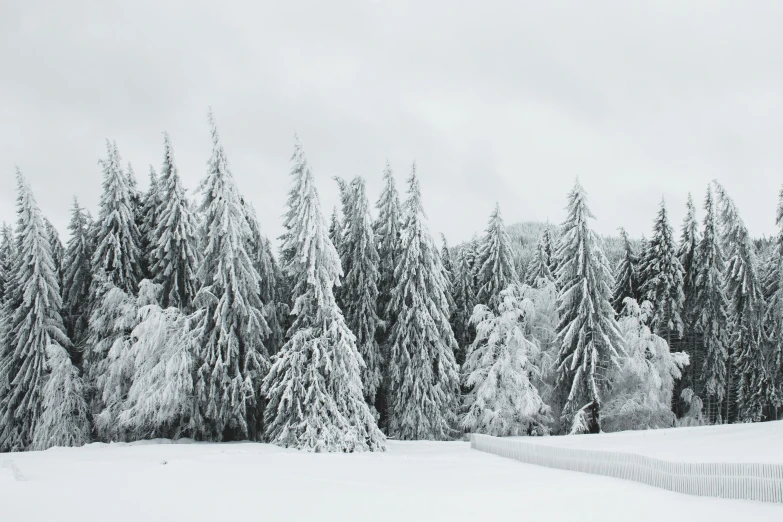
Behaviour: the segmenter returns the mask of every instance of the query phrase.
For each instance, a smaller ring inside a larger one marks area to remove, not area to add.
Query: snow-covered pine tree
[[[17,208],[16,253],[13,264],[13,283],[10,289],[11,295],[6,297],[6,319],[8,323],[4,328],[6,346],[0,358],[0,451],[21,451],[29,448],[41,417],[46,396],[45,387],[49,372],[47,365],[47,350],[68,349],[71,344],[65,333],[60,315],[61,297],[45,222],[28,183],[17,168]]]
[[[107,158],[101,161],[103,168],[103,192],[100,199],[100,211],[96,226],[96,244],[92,260],[92,271],[94,275],[100,272],[104,274],[108,282],[128,293],[133,294],[142,276],[141,252],[139,246],[139,233],[136,223],[134,200],[135,196],[129,184],[129,178],[121,170],[119,153],[116,144],[107,140]]]
[[[683,326],[683,334],[680,342],[670,342],[670,348],[684,350],[689,355],[690,363],[677,385],[677,391],[690,387],[692,389],[696,388],[695,380],[703,358],[701,347],[694,325],[698,311],[694,307],[696,291],[695,284],[697,266],[695,257],[700,239],[699,234],[699,225],[696,216],[696,210],[690,193],[689,192],[686,207],[686,212],[681,229],[681,235],[677,251],[677,256],[682,267],[683,281],[683,303],[681,315]],[[675,412],[679,416],[683,415],[687,405],[684,400],[675,407]],[[675,392],[678,397],[682,394]]]
[[[553,277],[553,282],[556,282],[556,278],[557,268],[556,259],[554,255],[555,245],[555,239],[552,226],[547,222],[542,238],[543,240],[543,246],[546,257],[549,261],[549,270]]]
[[[555,257],[558,267],[557,277],[559,322],[556,342],[559,346],[557,369],[557,388],[565,398],[561,416],[561,431],[573,433],[598,433],[601,429],[601,411],[605,372],[617,359],[622,350],[622,337],[610,302],[614,280],[608,261],[603,252],[600,238],[589,227],[588,219],[594,218],[586,203],[586,192],[577,180],[569,196],[568,215],[562,226]]]
[[[640,305],[630,296],[626,301],[622,318],[618,322],[625,341],[625,353],[619,360],[619,365],[609,368],[611,387],[606,397],[603,412],[603,426],[606,431],[617,431],[633,429],[653,429],[671,427],[675,420],[671,407],[675,381],[681,377],[682,370],[689,362],[688,355],[682,352],[670,352],[669,346],[664,339],[653,333],[647,325],[649,315],[653,313],[650,301],[645,301]]]
[[[259,277],[245,243],[251,232],[246,219],[241,198],[229,168],[226,154],[220,140],[211,110],[209,116],[213,146],[206,177],[200,184],[203,195],[200,210],[203,216],[200,233],[202,256],[197,275],[200,288],[195,299],[194,328],[199,336],[192,431],[198,439],[215,441],[259,438],[262,427],[263,400],[259,393],[262,378],[268,367],[268,354],[264,342],[269,333],[261,302]]]
[[[685,296],[683,310],[683,321],[687,325],[692,322],[693,302],[695,295],[696,261],[696,253],[700,239],[695,207],[690,193],[688,193],[687,210],[681,229],[681,236],[678,248],[677,256],[683,269],[683,291]]]
[[[726,275],[726,286],[732,317],[732,329],[727,388],[727,409],[726,420],[730,422],[734,419],[730,407],[732,373],[736,373],[736,419],[742,422],[754,422],[764,419],[764,409],[775,402],[774,385],[767,369],[762,342],[762,324],[765,305],[752,241],[733,201],[717,181],[712,181],[721,204],[721,219],[723,238],[727,256]]]
[[[44,217],[44,222],[48,237],[51,246],[52,260],[54,264],[59,288],[62,288],[64,265],[65,249],[60,238],[58,231],[48,219]]]
[[[769,357],[768,362],[776,387],[777,408],[783,407],[783,186],[780,191],[776,217],[776,223],[779,229],[772,246],[772,250],[764,272],[764,293],[767,305],[764,320],[764,331]]]
[[[692,307],[695,311],[694,326],[702,341],[701,351],[703,355],[700,367],[696,369],[695,392],[706,401],[706,414],[708,422],[716,422],[720,417],[720,406],[723,400],[726,386],[726,365],[728,357],[729,340],[728,333],[729,328],[728,301],[725,293],[724,270],[724,260],[712,190],[708,187],[704,205],[703,235],[698,245],[695,257],[695,278],[694,282],[695,296]]]
[[[88,333],[89,325],[89,301],[92,282],[91,261],[93,253],[92,246],[88,236],[90,224],[84,210],[80,206],[74,196],[71,218],[68,228],[70,235],[65,254],[63,284],[62,290],[63,306],[62,314],[67,333],[76,348],[71,354],[75,362],[81,361],[81,349]]]
[[[138,184],[132,164],[128,162],[126,171],[127,175],[130,198],[130,202],[138,235],[137,244],[140,254],[138,261],[140,269],[139,281],[145,277],[148,273],[149,268],[148,263],[148,252],[143,249],[143,237],[142,232],[144,224],[144,213],[143,215],[145,194],[139,189]]]
[[[149,186],[144,196],[142,207],[142,224],[139,228],[140,240],[140,249],[145,259],[147,266],[150,270],[144,275],[149,279],[153,278],[152,268],[155,262],[155,251],[158,244],[158,238],[156,232],[160,219],[160,214],[165,203],[160,182],[154,167],[150,164],[149,171]],[[164,154],[164,168],[166,164],[167,154]]]
[[[638,258],[634,251],[627,233],[622,226],[619,230],[621,238],[623,242],[623,255],[616,269],[615,282],[612,299],[612,305],[617,314],[621,314],[625,305],[625,299],[628,297],[635,299],[640,298],[638,283]]]
[[[453,281],[453,275],[454,269],[452,259],[452,255],[445,236],[442,232],[441,235],[441,249],[440,254],[443,267],[449,277],[449,282]]]
[[[344,216],[343,240],[340,253],[341,263],[348,268],[343,281],[341,292],[345,321],[356,337],[356,346],[364,361],[364,366],[361,371],[361,378],[364,388],[364,396],[370,406],[375,407],[376,393],[381,383],[382,355],[376,337],[376,331],[380,323],[377,311],[379,267],[380,259],[377,251],[368,201],[363,177],[356,177],[347,189],[351,191],[350,206]]]
[[[185,191],[181,183],[168,133],[164,133],[164,158],[159,187],[163,205],[157,213],[157,224],[154,234],[149,237],[158,241],[153,246],[151,258],[153,262],[150,271],[155,282],[163,286],[159,304],[163,308],[176,307],[189,312],[196,293],[197,248],[196,227],[196,219],[191,213]]]
[[[343,233],[342,226],[342,221],[337,207],[335,206],[331,215],[329,228],[328,233],[330,241],[335,245],[335,248],[339,250],[341,245]]]
[[[454,304],[450,318],[450,322],[458,347],[455,353],[456,363],[460,365],[464,364],[467,348],[472,342],[475,334],[473,326],[470,321],[476,303],[474,291],[473,273],[468,261],[468,249],[464,247],[458,251],[456,257],[457,261],[453,268],[454,272],[454,278],[452,288],[452,297]]]
[[[644,284],[641,290],[645,300],[649,300],[653,308],[653,314],[650,325],[653,332],[666,339],[670,346],[672,341],[680,338],[683,333],[682,309],[684,300],[683,285],[683,269],[677,254],[673,234],[673,230],[669,222],[665,204],[662,199],[659,210],[653,225],[653,234],[647,246],[642,276]]]
[[[386,322],[385,332],[387,336],[391,326],[387,310],[394,284],[394,273],[400,253],[400,237],[402,222],[402,215],[399,197],[392,169],[387,162],[383,175],[384,181],[384,187],[376,206],[379,215],[373,225],[380,260],[378,288],[379,293],[377,310],[380,317]]]
[[[272,354],[277,353],[284,343],[285,331],[283,314],[288,313],[287,298],[283,296],[280,288],[283,277],[275,259],[270,241],[263,235],[254,209],[251,203],[245,200],[244,205],[246,218],[250,227],[251,233],[247,243],[247,247],[260,278],[260,297],[264,306],[265,318],[270,331],[266,344],[268,353]]]
[[[12,277],[13,266],[13,262],[15,254],[15,243],[12,230],[8,224],[4,222],[0,228],[0,309],[3,305],[6,293],[6,289],[9,285]]]
[[[549,433],[550,409],[542,400],[531,379],[541,373],[534,363],[540,349],[536,341],[527,335],[526,326],[535,314],[533,302],[523,296],[523,291],[518,284],[512,284],[498,294],[497,313],[483,303],[476,307],[470,320],[476,327],[477,335],[468,352],[462,372],[465,387],[469,390],[464,398],[467,411],[459,423],[465,431],[482,433],[495,436],[539,435]]]
[[[86,389],[78,370],[64,348],[58,344],[52,343],[47,346],[47,365],[49,375],[43,388],[43,395],[41,416],[35,427],[31,449],[36,450],[43,450],[53,447],[80,447],[90,442],[90,426],[88,407],[85,398]]]
[[[495,301],[500,292],[511,284],[518,282],[510,240],[500,213],[499,207],[497,203],[490,217],[489,223],[481,243],[477,261],[479,266],[477,273],[478,287],[476,300],[480,303],[494,307]]]
[[[554,281],[554,276],[551,270],[551,245],[548,244],[550,240],[549,228],[546,228],[540,238],[533,256],[528,265],[526,272],[526,282],[529,286],[537,288],[543,287],[549,282]]]
[[[162,308],[156,304],[157,298],[165,289],[145,279],[140,284],[139,292],[141,299],[137,300],[137,324],[131,332],[128,356],[131,384],[121,405],[121,410],[117,417],[117,423],[135,439],[162,437],[175,438],[189,434],[190,426],[186,423],[192,414],[193,380],[192,376],[196,350],[195,343],[196,339],[189,327],[189,317],[177,307]]]
[[[264,380],[263,389],[269,401],[265,414],[267,439],[276,444],[311,451],[342,451],[385,450],[385,441],[363,396],[361,373],[364,364],[356,345],[356,338],[347,326],[332,292],[342,273],[338,254],[329,237],[311,170],[308,166],[300,143],[297,138],[293,157],[294,165],[291,172],[293,187],[290,193],[285,221],[283,252],[287,252],[285,270],[294,282],[295,303],[292,312],[296,317],[289,333],[289,340],[275,357],[271,369]]]
[[[389,339],[389,434],[400,440],[444,440],[453,436],[456,425],[457,396],[459,389],[458,369],[454,357],[458,348],[448,318],[447,283],[437,248],[427,230],[419,185],[414,163],[409,181],[408,197],[404,207],[404,222],[402,230],[399,259],[395,272],[395,283],[389,308],[393,323]],[[488,266],[493,258],[487,256]]]
[[[290,175],[294,181],[294,185],[289,190],[286,205],[289,209],[293,207],[301,197],[301,192],[303,188],[302,184],[305,177],[305,173],[309,167],[298,134],[294,134],[294,150],[291,157],[292,164]],[[280,263],[282,267],[287,267],[291,262],[296,253],[294,246],[285,246],[288,245],[293,245],[292,238],[294,224],[289,222],[291,218],[291,214],[285,214],[283,224],[284,232],[279,238],[281,244],[280,251]],[[296,283],[289,280],[288,285],[292,288]]]

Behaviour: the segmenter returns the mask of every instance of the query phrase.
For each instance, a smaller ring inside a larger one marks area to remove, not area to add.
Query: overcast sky
[[[700,211],[708,181],[716,177],[728,188],[753,235],[773,234],[777,194],[783,178],[783,2],[696,0],[614,1],[307,1],[167,1],[5,0],[0,3],[0,220],[14,220],[14,164],[28,177],[44,212],[64,233],[73,194],[95,214],[102,183],[98,159],[105,154],[105,138],[116,139],[124,162],[131,161],[143,188],[150,165],[161,166],[163,129],[170,133],[181,174],[191,192],[203,176],[211,148],[205,112],[213,107],[233,172],[242,193],[254,203],[266,234],[280,234],[294,132],[300,133],[327,215],[338,200],[333,176],[365,176],[372,203],[378,198],[385,161],[390,160],[401,190],[415,158],[420,176],[424,203],[433,235],[443,232],[453,244],[483,229],[496,200],[507,222],[563,219],[567,193],[577,175],[587,190],[599,233],[612,233],[621,225],[634,235],[648,234],[661,197],[665,198],[678,231],[688,191],[692,191]]]

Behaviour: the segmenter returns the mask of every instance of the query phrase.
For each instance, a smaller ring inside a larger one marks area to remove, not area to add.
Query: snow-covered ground
[[[783,463],[783,421],[761,423],[726,425],[639,431],[632,431],[593,435],[523,438],[528,442],[557,446],[588,449],[636,453],[665,460],[684,462],[728,462],[763,463],[770,462]]]
[[[270,521],[506,521],[533,520],[550,521],[688,521],[707,520],[711,522],[749,520],[756,522],[783,520],[783,505],[688,496],[625,481],[534,466],[472,450],[467,443],[391,442],[385,454],[307,454],[263,444],[171,444],[159,441],[150,443],[118,444],[94,444],[81,448],[63,448],[19,454],[0,454],[0,462],[12,460],[23,480],[16,479],[7,462],[0,470],[0,522],[75,521],[81,522]]]

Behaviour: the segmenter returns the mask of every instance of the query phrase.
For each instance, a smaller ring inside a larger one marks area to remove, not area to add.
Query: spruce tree
[[[683,281],[683,303],[681,317],[683,324],[682,343],[675,343],[680,345],[680,349],[686,352],[690,358],[690,365],[683,373],[683,377],[678,383],[678,390],[695,387],[696,371],[703,360],[703,354],[699,346],[694,327],[697,311],[694,307],[694,303],[696,295],[695,283],[697,266],[695,257],[700,239],[695,207],[690,192],[687,201],[687,211],[681,227],[681,235],[677,252],[677,256],[682,267]],[[682,410],[678,408],[674,410],[681,416]]]
[[[478,302],[494,307],[498,294],[512,283],[518,282],[518,278],[514,263],[510,240],[500,213],[499,207],[496,203],[478,253],[478,266],[477,277],[478,283],[477,298]]]
[[[30,186],[17,168],[17,212],[16,253],[13,262],[14,283],[6,300],[6,319],[8,323],[4,329],[7,345],[0,358],[0,451],[23,451],[30,446],[41,417],[47,396],[45,386],[49,373],[47,351],[69,349],[70,342],[65,334],[60,315],[61,299],[45,221],[32,193]]]
[[[195,379],[195,402],[191,429],[199,439],[215,441],[258,438],[262,427],[263,401],[258,392],[261,380],[268,367],[268,356],[264,341],[269,335],[261,301],[259,276],[246,249],[246,241],[250,231],[242,206],[242,200],[229,169],[227,157],[219,137],[211,110],[209,116],[213,147],[206,177],[201,183],[203,197],[200,208],[202,215],[200,241],[203,256],[196,275],[200,288],[194,301],[196,311],[193,317],[198,338],[197,368]]]
[[[101,196],[99,217],[96,223],[96,244],[92,259],[92,274],[102,273],[110,283],[128,293],[134,293],[140,280],[143,276],[139,244],[140,238],[135,216],[134,190],[129,184],[129,179],[121,170],[119,153],[116,144],[107,141],[107,158],[101,161],[103,168],[103,192]]]
[[[85,399],[86,389],[79,372],[64,348],[56,344],[49,344],[47,348],[47,365],[49,376],[43,389],[43,395],[41,417],[35,428],[31,449],[36,450],[43,450],[53,447],[80,447],[90,442],[90,426],[87,403]]]
[[[368,201],[363,177],[356,177],[347,189],[351,191],[350,206],[345,214],[345,222],[340,259],[343,267],[348,267],[342,286],[341,293],[344,304],[343,310],[346,323],[356,337],[357,348],[364,361],[361,377],[364,388],[364,395],[369,405],[375,406],[376,393],[381,383],[382,356],[376,337],[376,331],[380,323],[377,311],[379,268],[380,259],[377,251]]]
[[[390,318],[387,310],[394,284],[394,274],[400,253],[400,237],[402,222],[402,215],[399,197],[392,169],[387,162],[384,172],[384,187],[379,200],[376,205],[378,216],[373,226],[380,262],[378,288],[379,293],[377,309],[380,317],[387,323],[385,329],[386,335],[390,330]]]
[[[453,277],[454,269],[452,261],[452,255],[447,242],[445,235],[441,233],[441,244],[442,244],[440,253],[441,257],[442,264],[444,269],[448,275],[450,283],[453,281]]]
[[[476,325],[477,337],[470,347],[463,370],[465,387],[470,391],[464,396],[466,411],[459,424],[467,431],[483,433],[495,436],[541,435],[549,433],[548,425],[551,421],[550,408],[542,400],[531,378],[541,373],[535,362],[541,347],[529,333],[528,327],[535,313],[533,301],[524,297],[524,290],[517,284],[512,284],[500,292],[496,314],[487,305],[477,305],[471,320]]]
[[[331,215],[329,228],[328,233],[330,241],[335,245],[335,248],[339,249],[342,241],[343,230],[342,229],[342,221],[339,214],[338,208],[335,206]]]
[[[285,332],[284,325],[284,315],[288,309],[286,304],[287,300],[282,291],[282,283],[284,279],[273,253],[272,247],[268,238],[262,235],[255,211],[251,204],[245,201],[246,216],[251,232],[247,245],[260,279],[260,297],[264,307],[265,318],[270,331],[266,344],[267,350],[270,354],[277,353],[284,343]]]
[[[539,288],[555,280],[551,268],[551,252],[549,229],[545,229],[540,238],[533,256],[530,261],[526,271],[526,282],[530,287]]]
[[[62,289],[64,265],[65,249],[60,238],[58,231],[48,219],[44,217],[44,222],[49,242],[51,246],[52,260],[54,264],[59,287]]]
[[[624,228],[619,228],[620,234],[623,244],[623,255],[616,269],[615,282],[612,299],[612,305],[617,314],[621,314],[624,308],[625,299],[629,297],[637,300],[641,298],[638,283],[638,258],[634,251],[627,233]]]
[[[92,245],[88,236],[90,224],[86,213],[79,205],[77,200],[74,196],[70,222],[68,227],[70,235],[65,254],[65,267],[62,292],[63,304],[63,318],[67,333],[77,349],[73,351],[72,356],[76,362],[82,357],[80,349],[87,338],[89,323],[89,300],[92,283],[91,261],[93,253]]]
[[[696,253],[700,239],[699,234],[695,208],[691,195],[689,192],[687,203],[687,211],[682,225],[681,234],[677,255],[683,270],[683,292],[685,296],[683,310],[683,319],[687,326],[690,321],[690,317],[693,310],[693,300],[695,296],[696,260]]]
[[[0,309],[3,305],[6,293],[6,288],[8,288],[13,274],[13,261],[15,254],[15,244],[12,229],[7,223],[3,223],[0,229]]]
[[[727,252],[726,279],[726,288],[732,319],[731,351],[729,355],[729,378],[727,384],[727,406],[726,421],[732,421],[734,416],[730,408],[732,381],[736,373],[736,419],[746,423],[764,419],[764,408],[775,401],[774,386],[767,369],[762,343],[762,324],[765,305],[761,286],[753,243],[735,205],[724,189],[717,181],[712,181],[721,204],[721,220],[724,244]]]
[[[457,261],[453,268],[454,272],[454,278],[452,288],[452,297],[454,304],[450,318],[450,322],[458,348],[455,354],[456,361],[459,366],[464,363],[467,349],[472,342],[475,334],[474,327],[470,321],[476,302],[473,287],[473,278],[471,268],[469,264],[467,248],[462,247],[456,256]]]
[[[559,347],[557,366],[557,388],[565,398],[561,416],[562,428],[571,433],[599,433],[602,426],[600,418],[602,395],[605,385],[601,375],[616,359],[622,350],[622,339],[610,301],[614,279],[599,238],[589,227],[588,219],[594,218],[587,205],[585,192],[578,180],[569,195],[568,216],[563,224],[555,256],[558,267],[557,277],[559,321],[556,342]]]
[[[145,260],[149,271],[144,275],[149,279],[155,278],[152,269],[156,260],[155,255],[159,239],[156,233],[160,220],[160,214],[165,204],[163,187],[161,187],[157,174],[153,166],[150,164],[149,175],[149,185],[148,189],[144,195],[142,207],[142,223],[139,228],[140,240],[140,249]],[[166,165],[167,154],[164,154],[164,169]],[[166,135],[165,142],[168,143],[168,136]]]
[[[189,311],[196,293],[195,273],[197,269],[197,257],[196,220],[191,213],[185,191],[181,184],[168,134],[164,132],[164,158],[159,187],[163,205],[158,214],[157,226],[151,239],[158,239],[154,246],[150,273],[154,281],[162,286],[160,304],[163,309],[172,306]]]
[[[348,327],[334,297],[333,289],[342,274],[338,254],[328,235],[312,173],[307,164],[301,145],[297,138],[293,157],[294,165],[291,172],[293,180],[285,221],[283,252],[287,252],[285,270],[294,282],[295,303],[292,312],[296,317],[289,333],[289,340],[275,357],[262,389],[269,400],[265,415],[267,439],[276,444],[311,451],[344,451],[385,450],[385,441],[363,397],[361,374],[364,363],[356,345],[356,338]]]
[[[454,354],[458,348],[448,318],[447,283],[438,251],[426,227],[415,163],[409,181],[408,198],[405,204],[399,259],[395,272],[395,283],[389,307],[393,322],[389,340],[389,434],[402,440],[441,440],[451,438],[454,433],[459,382]],[[493,261],[487,256],[488,266]]]
[[[694,371],[701,371],[697,377],[695,392],[705,399],[707,407],[706,414],[709,421],[714,422],[720,417],[719,409],[724,397],[726,384],[729,341],[729,319],[728,312],[729,304],[725,293],[724,270],[724,258],[720,240],[717,219],[712,190],[708,188],[704,206],[705,213],[703,225],[703,234],[696,250],[693,311],[695,311],[694,327],[702,339],[703,363]]]
[[[669,223],[665,203],[662,199],[659,210],[653,225],[653,235],[647,246],[642,276],[643,282],[642,292],[645,300],[649,300],[653,306],[653,313],[650,326],[655,333],[666,339],[670,346],[672,339],[679,339],[683,332],[683,324],[681,316],[684,298],[683,289],[683,270],[676,252],[672,228]]]

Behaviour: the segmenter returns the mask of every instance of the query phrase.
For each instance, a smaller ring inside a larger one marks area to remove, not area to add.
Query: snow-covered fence
[[[635,481],[677,492],[695,495],[783,503],[783,464],[725,463],[699,463],[671,462],[636,454],[568,448],[531,443],[516,439],[501,438],[477,434],[471,434],[471,448],[528,463],[554,468],[588,473]]]

